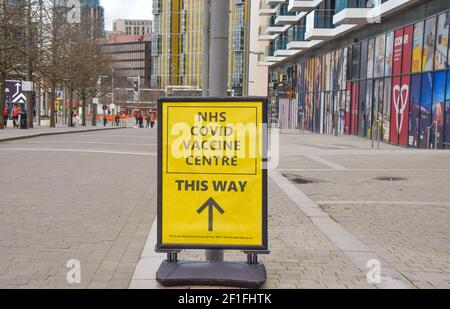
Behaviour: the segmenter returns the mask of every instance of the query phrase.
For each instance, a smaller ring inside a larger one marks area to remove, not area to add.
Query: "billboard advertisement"
[[[19,106],[22,110],[26,110],[27,106],[27,99],[25,93],[22,89],[22,81],[16,80],[8,80],[6,81],[5,94],[5,101],[8,106],[9,111],[11,112],[12,108],[15,106]]]

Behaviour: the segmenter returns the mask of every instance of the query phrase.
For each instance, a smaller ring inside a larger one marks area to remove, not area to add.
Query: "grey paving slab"
[[[77,134],[47,136],[0,143],[0,161],[13,163],[3,167],[4,176],[0,193],[4,197],[0,202],[0,258],[3,263],[0,269],[0,287],[41,288],[127,288],[143,246],[156,210],[150,202],[154,196],[156,187],[154,181],[156,157],[115,154],[122,151],[153,153],[155,147],[151,145],[156,132],[151,130],[121,129]],[[81,264],[81,284],[68,284],[66,276],[69,269],[65,265],[69,259],[78,259]],[[49,148],[48,153],[25,150],[32,141],[34,148]],[[68,146],[80,152],[57,152]],[[89,152],[93,150],[107,150],[109,154]],[[13,151],[6,151],[12,148],[18,149]]]

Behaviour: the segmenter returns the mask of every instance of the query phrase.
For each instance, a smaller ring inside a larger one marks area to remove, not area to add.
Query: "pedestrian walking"
[[[155,114],[152,114],[151,116],[151,120],[150,125],[151,123],[151,129],[152,127],[152,130],[155,125],[156,118]]]
[[[23,108],[22,110],[21,108],[20,115],[20,129],[26,129],[28,128],[27,119],[27,114],[25,108]]]
[[[4,128],[8,127],[7,126],[8,119],[9,115],[9,110],[7,104],[5,103],[3,111],[3,114]]]
[[[13,127],[18,129],[19,123],[20,108],[16,105],[15,105],[12,112],[13,123]]]
[[[144,120],[142,114],[139,116],[139,128],[144,128],[144,123],[143,125]]]
[[[118,114],[116,114],[115,121],[117,127],[120,126],[120,115]]]
[[[150,114],[149,116],[148,114],[146,117],[146,128],[150,128],[151,118]]]
[[[103,117],[103,124],[105,128],[107,124],[107,118],[105,114]]]
[[[136,111],[135,116],[136,126],[139,127],[139,122],[140,116]]]

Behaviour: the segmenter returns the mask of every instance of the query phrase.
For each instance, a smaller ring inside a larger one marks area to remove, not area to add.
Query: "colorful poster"
[[[433,94],[432,117],[432,127],[430,131],[430,143],[432,149],[436,148],[443,149],[443,143],[444,118],[445,100],[445,92],[446,72],[442,71],[434,73],[433,88]]]
[[[420,111],[421,89],[421,74],[414,74],[411,79],[411,86],[410,109],[409,132],[409,147],[415,148],[419,148],[419,133]]]
[[[394,41],[393,62],[393,75],[399,75],[401,72],[402,60],[403,40],[403,29],[399,29],[395,31],[394,36]]]
[[[417,73],[422,72],[422,62],[424,34],[424,21],[414,24],[413,45],[412,66],[412,73]]]
[[[446,96],[445,113],[444,134],[444,148],[449,149],[450,147],[450,71],[447,71],[447,75]]]
[[[422,75],[422,80],[420,108],[419,136],[419,147],[426,150],[429,146],[429,139],[428,135],[429,133],[428,129],[431,124],[432,96],[432,92],[433,78],[432,73],[426,73]]]
[[[422,70],[424,72],[433,70],[435,45],[436,39],[436,17],[428,19],[425,23],[424,42],[423,63]]]
[[[383,109],[382,102],[383,95],[384,79],[377,79],[374,81],[373,98],[372,111],[371,134],[371,138],[374,140],[381,140],[381,133],[380,135],[382,120],[382,107]]]
[[[340,50],[340,61],[339,61],[341,65],[340,70],[340,90],[344,90],[349,88],[346,88],[347,72],[347,65],[348,53],[348,49],[346,48]]]
[[[374,55],[375,41],[374,39],[370,39],[368,45],[367,64],[367,77],[368,79],[373,78],[374,74]]]
[[[414,28],[412,24],[409,26],[404,28],[403,31],[403,36],[402,67],[402,73],[405,74],[410,74],[411,70],[412,48],[412,44],[413,32]]]
[[[392,83],[392,92],[391,115],[391,134],[390,139],[391,143],[395,145],[399,145],[399,139],[403,125],[403,121],[405,118],[406,103],[407,103],[409,95],[409,87],[402,87],[401,77],[394,77]]]
[[[358,121],[358,127],[357,125],[358,131],[358,136],[363,137],[365,137],[367,133],[366,118],[366,112],[365,114],[366,106],[366,96],[367,80],[361,80],[359,83],[359,93],[357,99],[358,97],[358,109],[357,113]]]
[[[359,79],[360,77],[360,70],[361,50],[361,44],[356,44],[353,46],[352,53],[352,79]]]
[[[350,135],[351,131],[351,116],[352,104],[352,100],[353,96],[352,95],[352,91],[353,87],[352,86],[352,82],[347,82],[347,88],[345,98],[345,123],[344,134],[349,135]]]
[[[393,54],[394,38],[394,34],[395,33],[391,32],[386,35],[386,42],[385,61],[385,76],[389,76],[392,75]]]
[[[359,82],[354,82],[353,85],[352,93],[352,97],[351,120],[351,134],[353,135],[357,135],[358,133],[358,117],[359,101]]]
[[[448,44],[449,34],[450,16],[450,12],[447,12],[438,16],[437,27],[436,45],[435,58],[435,70],[443,70],[447,68]]]
[[[375,63],[374,76],[377,77],[383,77],[384,73],[385,57],[386,35],[381,35],[376,38],[375,45]]]
[[[397,116],[399,120],[398,128],[399,130],[399,145],[403,147],[408,147],[409,131],[408,127],[409,123],[409,110],[410,106],[409,102],[410,96],[410,75],[406,75],[401,77],[401,81],[400,98],[396,98],[396,106],[398,106],[399,113]],[[397,89],[392,90],[397,94]],[[397,113],[397,107],[396,110]]]
[[[366,103],[364,107],[363,115],[364,119],[364,130],[365,128],[364,136],[367,137],[371,137],[372,133],[371,127],[372,125],[373,103],[373,80],[368,80],[367,82],[366,95]]]
[[[391,110],[390,106],[391,100],[391,96],[392,82],[391,78],[386,78],[385,80],[383,94],[383,124],[382,122],[383,128],[382,127],[383,133],[383,140],[385,143],[389,143],[390,139],[390,123],[391,119],[390,118]]]

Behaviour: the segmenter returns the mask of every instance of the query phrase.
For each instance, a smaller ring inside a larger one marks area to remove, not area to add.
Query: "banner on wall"
[[[424,30],[424,21],[414,24],[413,45],[412,66],[412,73],[417,73],[422,71],[422,58],[423,50]]]
[[[345,102],[345,121],[344,134],[348,135],[352,132],[350,130],[351,116],[351,112],[352,92],[352,82],[347,82],[347,88]]]
[[[408,75],[403,77],[397,76],[392,79],[391,127],[390,140],[392,144],[407,147],[409,136],[408,124],[409,120],[409,109],[410,87],[410,77]],[[403,73],[408,74],[411,69],[412,45],[412,38],[414,29],[412,25],[401,29],[396,30],[394,36],[394,53],[393,74],[396,75]]]
[[[358,105],[359,97],[359,82],[354,82],[356,83],[353,83],[351,111],[351,134],[353,135],[357,135],[358,133],[358,118],[359,112],[358,114],[359,104]]]

